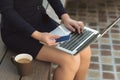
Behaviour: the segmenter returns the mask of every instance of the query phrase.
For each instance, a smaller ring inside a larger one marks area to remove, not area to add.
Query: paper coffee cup
[[[15,61],[19,63],[30,63],[33,59],[31,55],[23,53],[24,54],[20,54],[15,57]]]
[[[16,56],[11,58],[12,62],[14,63],[17,68],[18,72],[19,75],[24,76],[28,75],[32,73],[32,62],[33,58],[30,54],[23,53],[16,55]]]

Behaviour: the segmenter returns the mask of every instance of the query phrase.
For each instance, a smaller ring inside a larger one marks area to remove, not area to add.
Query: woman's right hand
[[[60,38],[60,36],[51,34],[46,32],[44,32],[42,33],[38,31],[34,31],[31,36],[35,39],[40,41],[44,43],[49,46],[52,46],[57,44],[56,41],[56,39]]]

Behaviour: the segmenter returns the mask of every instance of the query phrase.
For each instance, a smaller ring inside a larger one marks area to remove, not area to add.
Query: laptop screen
[[[108,31],[119,21],[120,21],[120,17],[119,16],[116,20],[107,27],[105,28],[101,34],[101,37]]]

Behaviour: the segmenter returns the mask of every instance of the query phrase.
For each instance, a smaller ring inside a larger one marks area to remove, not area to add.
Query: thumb
[[[61,37],[58,35],[53,35],[52,38],[57,39]]]

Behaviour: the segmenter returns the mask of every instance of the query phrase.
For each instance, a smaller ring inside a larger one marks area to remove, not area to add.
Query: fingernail
[[[71,30],[74,32],[75,32],[75,29]]]

